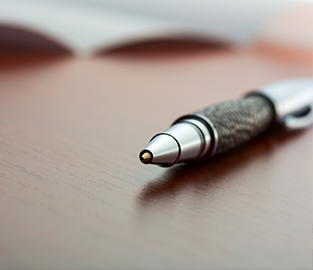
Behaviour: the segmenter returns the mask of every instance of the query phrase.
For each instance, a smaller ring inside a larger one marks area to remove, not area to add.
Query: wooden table
[[[138,159],[138,153],[155,133],[165,130],[176,117],[208,105],[234,98],[258,86],[286,78],[312,75],[312,60],[308,58],[259,46],[242,49],[221,48],[202,44],[183,42],[179,43],[157,42],[122,49],[93,58],[81,59],[66,55],[40,55],[29,53],[2,55],[0,77],[0,266],[5,269],[94,269],[98,268],[127,269],[310,269],[312,265],[312,129],[286,136],[269,132],[239,148],[216,158],[204,165],[191,167],[178,166],[171,169],[142,165]]]

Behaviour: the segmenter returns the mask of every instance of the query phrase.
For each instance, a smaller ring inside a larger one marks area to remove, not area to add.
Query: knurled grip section
[[[272,106],[268,100],[260,96],[249,96],[239,100],[235,100],[211,106],[195,113],[205,116],[212,122],[218,134],[218,145],[215,154],[219,154],[237,146],[249,140],[267,129],[272,124],[274,117],[274,112]]]

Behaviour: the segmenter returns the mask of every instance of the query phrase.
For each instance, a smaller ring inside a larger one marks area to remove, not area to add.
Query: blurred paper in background
[[[37,48],[39,50],[50,50],[55,47],[50,44],[55,44],[77,55],[87,55],[136,42],[151,40],[159,38],[169,38],[173,39],[184,38],[206,41],[221,42],[238,46],[250,43],[258,37],[266,25],[278,15],[295,5],[289,1],[273,0],[211,0],[207,1],[197,0],[146,1],[142,0],[114,0],[109,1],[91,0],[65,0],[61,1],[47,0],[0,0],[0,43],[12,46],[20,46]]]

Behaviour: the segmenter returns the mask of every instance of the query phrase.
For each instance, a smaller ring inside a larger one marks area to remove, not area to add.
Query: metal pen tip
[[[140,155],[140,159],[142,163],[146,164],[150,164],[152,161],[152,155],[147,151],[142,151]]]

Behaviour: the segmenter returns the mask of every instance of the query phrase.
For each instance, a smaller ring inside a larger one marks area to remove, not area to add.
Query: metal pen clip
[[[313,124],[313,79],[309,78],[305,78],[301,79],[297,79],[289,80],[265,86],[253,93],[250,94],[255,95],[260,95],[264,97],[269,100],[272,104],[275,112],[275,120],[281,127],[287,131],[298,130],[306,128]]]

